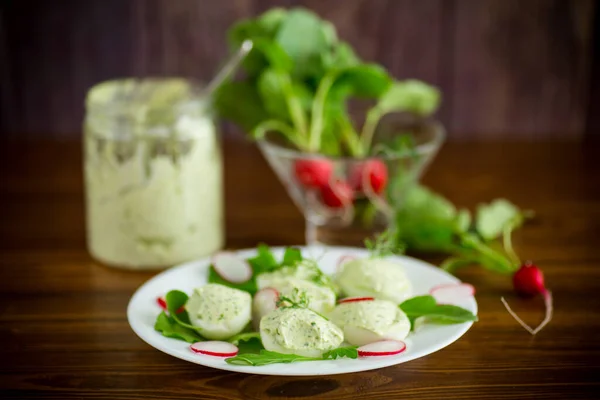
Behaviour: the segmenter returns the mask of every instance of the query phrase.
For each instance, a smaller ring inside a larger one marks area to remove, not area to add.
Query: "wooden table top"
[[[505,312],[499,296],[506,296],[526,321],[535,324],[543,317],[542,300],[521,300],[512,295],[509,279],[475,268],[459,272],[459,278],[476,285],[480,319],[462,339],[435,354],[400,365],[363,373],[305,378],[257,376],[220,371],[177,360],[146,345],[130,329],[124,313],[131,294],[154,273],[121,271],[104,267],[91,260],[85,249],[80,143],[0,143],[0,370],[0,398],[168,399],[290,399],[310,397],[321,399],[520,399],[600,399],[600,149],[593,144],[563,143],[535,143],[446,144],[424,181],[459,205],[470,207],[501,195],[537,213],[537,218],[516,233],[515,246],[522,257],[532,259],[545,270],[547,284],[555,296],[555,316],[550,326],[533,338]],[[251,247],[262,241],[274,245],[297,244],[303,242],[303,219],[252,144],[226,143],[227,246],[232,248]]]

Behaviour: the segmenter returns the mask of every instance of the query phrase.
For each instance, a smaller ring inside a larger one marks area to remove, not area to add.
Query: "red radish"
[[[325,159],[306,159],[304,160],[297,160],[294,164],[294,172],[297,180],[304,186],[310,188],[318,188],[327,185],[333,173],[333,166],[331,162]]]
[[[277,303],[279,299],[279,293],[276,289],[272,288],[263,288],[256,293],[253,299],[253,317],[252,319],[253,325],[258,331],[261,318],[266,315],[273,311],[277,308]]]
[[[338,301],[338,304],[349,303],[356,302],[369,301],[373,301],[376,299],[373,297],[346,297],[348,298],[344,298]]]
[[[406,350],[406,345],[404,342],[395,340],[385,340],[381,341],[375,342],[357,348],[359,357],[381,356],[385,356],[394,355],[398,354]]]
[[[167,306],[166,300],[162,297],[157,297],[156,301],[160,308],[164,310],[164,311],[168,311]],[[185,310],[184,306],[182,306],[175,312],[178,314],[184,311]]]
[[[538,267],[529,262],[527,262],[519,268],[513,275],[513,285],[518,294],[525,296],[533,296],[542,293],[547,289],[545,289],[543,273],[541,271]]]
[[[341,208],[351,203],[353,199],[354,195],[353,191],[348,183],[342,180],[337,180],[326,186],[322,186],[320,191],[321,193],[321,198],[324,204],[331,208]]]
[[[216,272],[226,281],[237,284],[246,282],[252,278],[252,270],[248,262],[236,255],[235,253],[224,251],[213,256],[213,266]]]
[[[350,180],[352,188],[357,191],[364,191],[364,185],[368,184],[371,190],[376,194],[378,194],[382,192],[387,184],[388,179],[387,168],[385,164],[380,160],[376,159],[372,159],[355,166],[352,171]]]
[[[352,261],[356,259],[356,257],[351,255],[343,255],[338,259],[337,264],[337,268],[338,270],[345,264],[350,261]]]
[[[475,292],[475,288],[471,285],[466,283],[461,283],[457,284],[445,284],[436,286],[431,289],[429,293],[434,297],[437,303],[442,304],[452,304],[461,302],[463,299],[474,296]]]
[[[167,311],[167,306],[166,301],[165,299],[161,297],[157,297],[156,301],[160,308],[166,311]]]
[[[193,352],[198,353],[205,355],[220,357],[232,357],[238,354],[238,347],[228,342],[220,341],[205,341],[203,342],[197,342],[191,345],[190,348]]]
[[[537,266],[528,261],[519,268],[513,275],[513,285],[516,292],[525,296],[531,296],[539,294],[543,295],[546,310],[544,319],[535,329],[531,327],[523,321],[517,315],[510,307],[502,296],[501,300],[509,313],[520,325],[533,335],[537,334],[540,331],[551,321],[553,313],[553,301],[551,292],[545,287],[543,273]]]

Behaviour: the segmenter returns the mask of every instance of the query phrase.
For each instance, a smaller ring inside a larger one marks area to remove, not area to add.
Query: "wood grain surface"
[[[60,138],[70,137],[80,130],[85,93],[96,82],[126,76],[155,76],[176,75],[207,80],[211,78],[228,53],[225,37],[227,28],[238,19],[256,15],[273,6],[306,6],[335,23],[342,38],[350,42],[364,59],[381,63],[396,77],[422,79],[439,86],[445,95],[438,117],[448,127],[450,139],[514,137],[533,140],[556,137],[577,137],[583,135],[588,114],[590,73],[595,1],[589,0],[262,0],[1,0],[0,8],[0,134],[13,137],[39,138],[45,136]]]
[[[518,232],[514,241],[521,256],[535,260],[545,271],[547,284],[555,296],[555,317],[550,326],[533,338],[507,315],[499,300],[504,295],[532,325],[543,318],[542,300],[522,300],[512,295],[510,280],[478,269],[463,270],[458,277],[476,286],[481,319],[461,340],[430,356],[380,370],[344,375],[295,378],[248,375],[214,370],[173,358],[143,343],[128,327],[125,312],[131,294],[154,273],[119,271],[92,262],[85,249],[80,142],[0,142],[0,380],[0,399],[303,399],[409,399],[422,400],[597,399],[600,392],[600,172],[600,147],[569,142],[526,144],[522,143],[446,144],[424,181],[460,205],[469,207],[502,195],[538,213],[536,219]],[[225,143],[226,169],[227,243],[230,248],[254,247],[259,241],[281,246],[303,242],[303,219],[252,143]]]

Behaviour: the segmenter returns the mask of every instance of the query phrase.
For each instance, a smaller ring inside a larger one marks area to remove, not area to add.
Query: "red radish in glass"
[[[395,355],[401,353],[406,350],[406,345],[404,342],[395,340],[385,340],[381,341],[375,342],[357,348],[359,357],[386,356]]]
[[[304,160],[296,160],[294,164],[294,173],[297,180],[306,188],[319,188],[328,185],[328,184],[333,173],[333,164],[329,161],[325,159],[306,159]]]
[[[220,341],[205,341],[201,342],[197,342],[191,345],[190,348],[193,352],[211,356],[220,357],[234,357],[239,352],[238,347],[228,342]]]
[[[358,164],[353,169],[351,173],[350,182],[353,189],[360,192],[364,192],[365,190],[364,185],[366,181],[370,188],[376,195],[380,193],[385,189],[388,179],[387,167],[383,161],[376,159],[372,159]]]
[[[320,192],[323,203],[327,206],[334,209],[341,208],[352,203],[354,195],[354,192],[348,183],[342,180],[335,180],[329,184],[322,186]]]
[[[510,307],[503,297],[501,300],[508,311],[515,320],[529,332],[534,335],[540,331],[551,321],[553,313],[553,301],[551,292],[545,287],[543,273],[537,266],[528,261],[519,268],[513,275],[513,285],[516,292],[523,296],[531,297],[540,294],[543,296],[546,309],[545,318],[536,328],[532,328],[521,319]]]
[[[376,299],[373,297],[346,297],[348,298],[344,298],[338,301],[338,304],[348,303],[366,301],[373,301]]]

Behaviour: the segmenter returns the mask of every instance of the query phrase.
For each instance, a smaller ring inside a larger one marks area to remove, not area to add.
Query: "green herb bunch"
[[[395,225],[397,242],[405,245],[407,249],[417,252],[447,254],[452,255],[440,265],[450,273],[461,267],[476,264],[498,273],[509,274],[514,273],[522,264],[512,247],[511,233],[523,224],[525,220],[534,214],[530,211],[521,210],[507,200],[499,198],[488,204],[479,204],[473,219],[469,210],[465,209],[458,210],[452,203],[442,196],[423,186],[417,185],[408,192],[402,206],[397,211]]]
[[[362,157],[373,154],[372,145],[374,134],[381,118],[388,113],[405,112],[427,117],[437,109],[441,96],[437,89],[417,80],[400,81],[393,79],[381,65],[363,62],[349,44],[339,39],[334,26],[306,9],[298,8],[287,10],[275,8],[255,18],[240,21],[231,27],[228,33],[229,44],[235,50],[246,40],[252,40],[254,46],[243,62],[244,77],[224,83],[216,93],[214,106],[221,116],[235,123],[259,140],[271,132],[279,134],[287,143],[302,151],[327,155]],[[347,105],[351,99],[368,99],[374,104],[361,119],[365,123],[359,128],[350,117]]]

